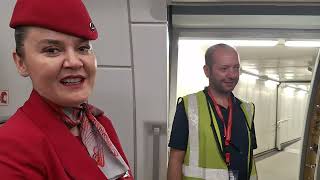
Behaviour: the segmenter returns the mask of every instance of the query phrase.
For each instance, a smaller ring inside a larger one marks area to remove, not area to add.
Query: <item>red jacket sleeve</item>
[[[2,128],[1,130],[0,139],[0,179],[9,180],[26,180],[24,179],[33,180],[45,180],[47,175],[43,174],[44,171],[44,167],[38,166],[43,162],[41,158],[36,151],[37,148],[33,148],[30,144],[23,143],[23,138],[19,139],[13,136],[10,137],[10,133],[5,131],[7,130]]]

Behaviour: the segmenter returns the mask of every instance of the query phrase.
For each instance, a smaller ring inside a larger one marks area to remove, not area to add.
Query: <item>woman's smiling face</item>
[[[13,56],[17,67],[20,74],[24,76],[30,76],[34,89],[43,97],[58,105],[66,107],[75,107],[86,101],[91,93],[95,82],[96,70],[97,66],[96,62],[96,58],[93,52],[89,41],[81,38],[46,29],[35,27],[28,27],[25,39],[23,43],[23,56],[18,56],[15,52]]]

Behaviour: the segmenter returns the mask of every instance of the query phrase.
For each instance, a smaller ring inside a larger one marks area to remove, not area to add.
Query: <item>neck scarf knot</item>
[[[59,111],[65,124],[70,128],[77,126],[79,126],[80,131],[81,139],[89,154],[96,162],[101,171],[105,174],[108,179],[116,179],[125,175],[128,174],[129,168],[110,139],[105,129],[99,122],[96,118],[104,112],[95,107],[84,102],[79,108],[59,108],[58,112]]]

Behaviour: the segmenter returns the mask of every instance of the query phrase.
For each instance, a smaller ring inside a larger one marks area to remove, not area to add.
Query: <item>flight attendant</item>
[[[81,0],[17,0],[9,26],[15,29],[16,48],[13,54],[13,58],[20,75],[31,79],[33,87],[30,97],[0,129],[0,178],[8,180],[106,180],[133,180],[129,165],[111,121],[107,118],[101,110],[88,103],[88,98],[91,93],[95,83],[96,71],[96,59],[90,41],[97,39],[98,33],[84,5]]]

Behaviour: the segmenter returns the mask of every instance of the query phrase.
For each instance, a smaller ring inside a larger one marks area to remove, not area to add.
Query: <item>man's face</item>
[[[15,62],[21,75],[26,76],[30,76],[34,88],[40,95],[58,105],[66,107],[77,106],[86,101],[91,93],[94,85],[96,72],[96,58],[92,51],[89,41],[73,36],[46,29],[34,27],[29,27],[24,44],[24,56],[20,57],[14,53]]]
[[[218,48],[213,56],[213,61],[211,67],[205,66],[205,73],[206,75],[209,79],[210,86],[212,86],[217,92],[222,93],[227,93],[232,92],[235,87],[237,84],[239,79],[240,69],[240,65],[238,53],[234,50],[230,48]]]

